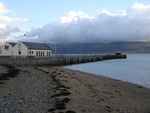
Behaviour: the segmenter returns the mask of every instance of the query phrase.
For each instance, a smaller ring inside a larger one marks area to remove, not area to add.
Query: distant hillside
[[[61,44],[57,44],[56,46],[56,50],[58,54],[70,54],[68,53],[76,54],[83,53],[81,54],[96,53],[106,53],[119,52],[136,53],[150,53],[150,42],[104,42],[100,43],[73,43]],[[53,48],[55,48],[54,46]]]

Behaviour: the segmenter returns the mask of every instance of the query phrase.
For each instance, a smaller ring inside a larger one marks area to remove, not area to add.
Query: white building
[[[2,43],[0,46],[0,56],[12,56],[13,54],[13,47],[17,44],[13,42],[5,42],[7,43]]]
[[[9,42],[7,42],[1,46],[0,52],[0,56],[25,56],[23,57],[28,56],[32,56],[41,57],[45,57],[52,56],[52,49],[48,46],[49,45],[45,43],[41,43],[27,42],[19,42],[15,43]]]

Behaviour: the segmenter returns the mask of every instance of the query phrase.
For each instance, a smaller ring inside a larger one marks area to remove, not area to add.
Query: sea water
[[[128,58],[126,59],[120,59],[114,60],[102,61],[93,63],[81,64],[77,65],[67,66],[64,68],[74,69],[72,70],[77,70],[85,72],[92,73],[97,75],[101,75],[109,77],[115,79],[126,81],[137,84],[142,85],[146,87],[150,88],[150,54],[127,54]]]

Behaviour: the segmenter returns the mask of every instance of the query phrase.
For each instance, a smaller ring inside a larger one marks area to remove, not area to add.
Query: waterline
[[[84,64],[69,66],[64,67],[67,68],[75,70],[79,70],[85,72],[94,73],[92,74],[102,75],[116,79],[126,81],[137,84],[145,86],[150,88],[150,54],[129,54],[127,59],[123,60],[124,59],[116,60],[104,61],[100,62]]]

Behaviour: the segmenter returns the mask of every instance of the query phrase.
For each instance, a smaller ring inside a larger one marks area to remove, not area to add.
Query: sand
[[[68,69],[64,69],[63,67],[50,67],[12,67],[16,70],[19,70],[15,77],[10,76],[8,80],[0,80],[4,84],[0,84],[0,113],[150,113],[150,89],[137,85],[117,80],[111,79],[106,77],[94,75],[77,71],[73,71]],[[5,66],[0,66],[1,71],[0,76],[7,72],[8,67]]]

